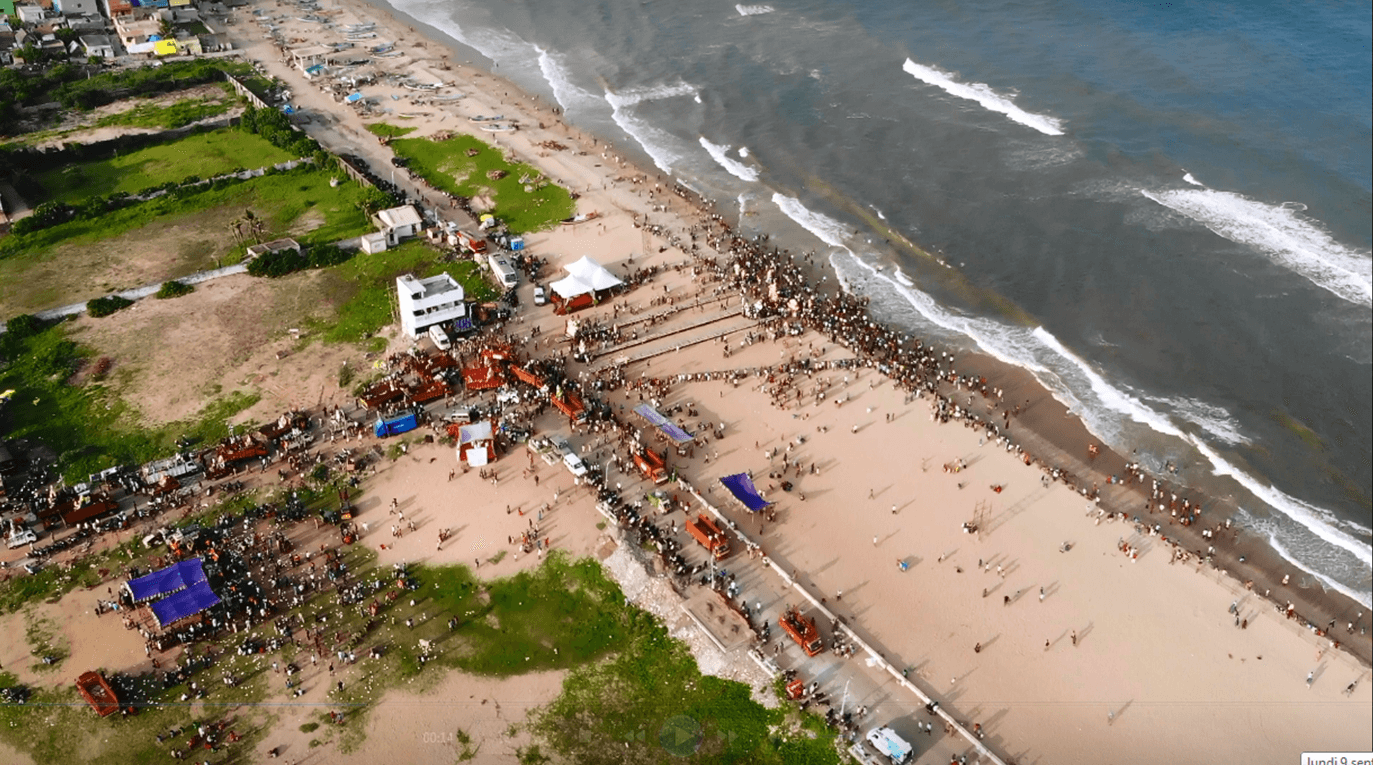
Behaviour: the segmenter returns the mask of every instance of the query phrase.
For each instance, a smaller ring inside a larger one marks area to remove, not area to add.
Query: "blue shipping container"
[[[409,413],[391,419],[383,420],[379,419],[374,426],[374,435],[379,438],[401,434],[415,429],[419,426],[415,413]]]

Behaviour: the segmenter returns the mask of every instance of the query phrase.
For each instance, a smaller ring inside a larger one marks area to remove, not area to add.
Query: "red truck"
[[[635,465],[646,479],[650,480],[656,485],[660,485],[669,481],[669,473],[666,467],[664,456],[646,448],[635,451],[633,459]]]
[[[779,619],[779,624],[788,635],[811,657],[815,656],[823,650],[823,643],[816,628],[814,620],[803,615],[797,607],[790,607]]]
[[[698,514],[695,519],[688,519],[686,526],[687,531],[699,543],[708,550],[717,562],[729,556],[730,550],[727,538],[714,520],[702,514]]]

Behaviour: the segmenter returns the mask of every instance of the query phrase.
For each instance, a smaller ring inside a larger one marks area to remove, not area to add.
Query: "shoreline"
[[[1138,518],[1147,525],[1162,524],[1161,533],[1199,557],[1214,546],[1214,567],[1228,575],[1241,588],[1252,581],[1252,592],[1263,596],[1279,611],[1290,601],[1298,620],[1304,620],[1319,637],[1333,620],[1337,629],[1330,637],[1366,665],[1373,668],[1373,636],[1348,634],[1339,625],[1359,621],[1356,614],[1368,615],[1368,606],[1324,582],[1286,557],[1265,538],[1233,525],[1237,507],[1233,502],[1204,496],[1184,484],[1153,476],[1170,491],[1200,498],[1202,520],[1211,528],[1233,522],[1221,537],[1231,537],[1224,545],[1202,537],[1203,525],[1169,526],[1167,515],[1147,515],[1142,510],[1149,496],[1134,480],[1126,486],[1109,486],[1109,477],[1123,475],[1127,459],[1099,439],[1029,371],[975,350],[959,353],[958,367],[1006,391],[1005,401],[1030,401],[1024,412],[1014,419],[1018,432],[1028,432],[1040,445],[1034,456],[1081,477],[1078,488],[1102,487],[1102,507]],[[357,0],[455,54],[464,53],[489,62],[485,55],[440,30],[381,0]],[[569,132],[599,140],[612,147],[614,143],[562,118],[560,105],[549,105],[543,96],[529,93],[497,72],[471,63],[451,63],[456,68],[476,68],[531,103]],[[806,270],[810,285],[837,284],[836,274],[823,257],[808,259],[809,252],[791,252],[792,261]],[[632,143],[627,153],[637,174],[673,184],[685,185],[655,167],[645,171],[643,163],[652,160]],[[720,202],[701,195],[693,188],[687,188],[699,201],[699,215],[719,215]],[[1086,457],[1089,445],[1100,446],[1100,454],[1089,463]],[[729,216],[736,231],[740,226],[742,215]],[[1296,583],[1281,584],[1286,575]],[[1052,458],[1039,452],[1053,450]]]

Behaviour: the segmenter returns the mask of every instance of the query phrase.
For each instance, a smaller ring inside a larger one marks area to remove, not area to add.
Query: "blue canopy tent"
[[[757,512],[773,504],[762,497],[754,485],[748,473],[740,473],[720,478],[721,482],[739,502],[752,512]]]
[[[672,422],[648,404],[639,404],[633,411],[656,427],[676,443],[685,443],[693,440],[693,436]]]
[[[138,578],[128,581],[125,586],[135,603],[140,603],[182,591],[194,584],[205,581],[201,558],[197,557],[188,559]]]
[[[210,588],[208,582],[202,580],[183,590],[151,604],[151,609],[159,627],[164,628],[174,623],[203,611],[219,603],[220,599]]]

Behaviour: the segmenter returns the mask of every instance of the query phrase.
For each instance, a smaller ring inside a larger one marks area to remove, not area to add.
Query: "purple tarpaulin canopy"
[[[160,627],[164,627],[209,608],[220,602],[219,598],[210,588],[208,582],[202,580],[186,589],[162,599],[152,604],[151,609]]]
[[[650,423],[658,428],[673,441],[677,443],[685,443],[693,440],[693,436],[669,420],[655,409],[647,404],[641,404],[635,407],[634,411]]]
[[[747,473],[740,473],[720,478],[721,482],[731,493],[735,498],[751,511],[756,512],[772,504],[761,496]]]
[[[181,591],[193,584],[205,581],[201,558],[197,557],[188,559],[138,578],[128,581],[126,585],[135,602],[139,603]]]

